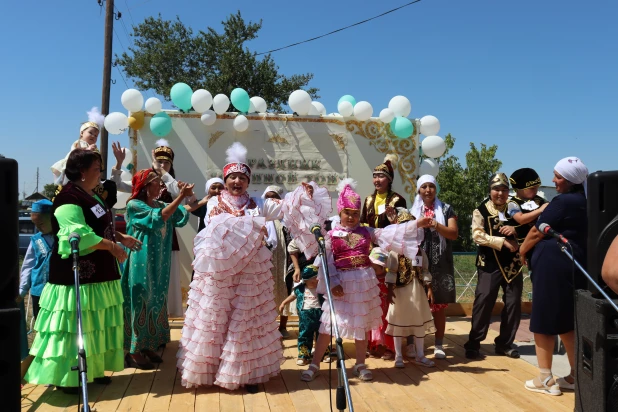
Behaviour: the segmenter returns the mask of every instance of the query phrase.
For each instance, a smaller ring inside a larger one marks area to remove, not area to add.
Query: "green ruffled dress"
[[[35,357],[25,377],[26,381],[33,384],[50,384],[62,387],[77,387],[79,379],[78,372],[71,370],[78,362],[76,293],[74,286],[46,283],[40,299],[40,311],[35,323],[36,337],[29,353]],[[105,371],[120,371],[124,369],[123,333],[123,298],[120,280],[96,282],[96,279],[90,279],[90,283],[80,285],[84,347],[87,359],[87,372],[88,382],[92,382],[94,378],[103,377]],[[63,259],[70,257],[70,247],[67,236],[74,231],[81,235],[80,255],[85,256],[93,252],[91,248],[104,238],[94,233],[86,223],[81,206],[67,204],[57,208],[54,213],[60,228],[57,234],[58,240],[58,252]],[[98,203],[104,204],[96,195]]]

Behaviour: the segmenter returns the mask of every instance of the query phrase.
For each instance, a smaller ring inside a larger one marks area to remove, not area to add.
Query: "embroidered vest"
[[[82,208],[86,223],[96,235],[115,243],[115,236],[114,219],[110,209],[105,207],[105,213],[98,218],[92,209],[96,206],[102,206],[100,202],[77,186],[69,182],[56,197],[52,209],[52,231],[56,237],[52,255],[50,259],[49,283],[64,285],[74,285],[74,280],[71,257],[64,259],[59,255],[57,234],[59,230],[59,224],[53,213],[58,207],[68,204],[76,205]],[[119,267],[116,260],[108,250],[96,250],[79,258],[80,278],[81,284],[96,283],[120,279]]]
[[[535,221],[527,224],[520,225],[515,221],[515,227],[519,244],[523,243],[524,240],[531,229],[535,225],[536,219]],[[525,203],[530,200],[524,200],[517,197],[513,197],[509,199],[519,205],[522,213],[528,213],[532,211],[526,210],[520,207]],[[532,199],[539,207],[545,203],[547,203],[545,199],[539,196],[536,196]]]
[[[509,284],[522,270],[522,265],[519,252],[514,253],[503,247],[500,251],[487,246],[478,246],[476,265],[489,272],[499,269],[506,280]],[[517,226],[517,222],[513,219],[505,215],[506,221],[501,220],[497,211],[490,212],[487,205],[492,201],[486,198],[477,208],[483,217],[484,228],[485,232],[491,236],[500,237],[505,237],[499,231],[500,227],[504,225]]]
[[[375,193],[369,196],[365,199],[360,222],[366,224],[370,227],[379,228],[383,228],[391,224],[387,217],[386,213],[381,213],[378,217],[378,225],[375,224],[376,218],[374,203],[375,205]],[[399,207],[406,208],[407,206],[404,198],[395,192],[390,191],[386,199],[385,205],[390,206],[395,208]]]
[[[353,230],[343,228],[337,225],[335,230],[331,230],[329,234],[331,238],[331,246],[337,270],[352,270],[362,268],[370,267],[371,263],[369,256],[371,249],[371,236],[368,230],[364,227],[358,226]],[[347,237],[340,237],[334,236],[334,232],[343,231],[348,233]]]
[[[32,250],[33,250],[35,257],[35,261],[34,266],[31,271],[31,286],[30,293],[34,296],[40,296],[45,285],[48,281],[49,277],[49,264],[53,249],[54,241],[54,235],[44,236],[40,231],[31,237]],[[49,244],[45,237],[51,238],[51,245]]]

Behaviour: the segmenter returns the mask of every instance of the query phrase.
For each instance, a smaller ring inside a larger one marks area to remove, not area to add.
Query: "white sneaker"
[[[415,358],[416,356],[416,351],[415,344],[408,344],[406,348],[406,356],[409,358]]]
[[[434,357],[437,359],[445,359],[446,357],[446,355],[443,349],[443,346],[441,345],[436,345],[434,348]]]

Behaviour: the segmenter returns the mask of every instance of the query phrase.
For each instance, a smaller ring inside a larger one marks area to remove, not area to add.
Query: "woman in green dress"
[[[173,231],[174,227],[183,227],[188,221],[188,206],[181,206],[182,201],[193,194],[193,186],[182,182],[178,183],[180,195],[168,204],[156,200],[161,191],[161,178],[153,169],[145,169],[136,173],[132,181],[133,192],[127,204],[126,218],[127,222],[127,233],[143,242],[143,248],[139,251],[129,251],[122,279],[122,289],[124,296],[125,339],[124,346],[128,352],[126,360],[130,366],[142,369],[154,369],[153,363],[159,363],[163,361],[155,351],[170,340],[167,303],[169,285]]]
[[[105,376],[104,371],[123,371],[123,322],[122,309],[123,297],[120,285],[120,274],[118,263],[126,260],[127,254],[115,241],[119,241],[129,249],[139,249],[141,243],[132,237],[115,232],[113,215],[107,205],[93,190],[100,183],[101,157],[97,152],[84,149],[75,149],[68,157],[65,173],[69,181],[55,198],[52,208],[52,233],[57,237],[50,260],[49,279],[42,292],[39,303],[40,309],[35,325],[37,333],[30,352],[34,359],[24,379],[33,384],[53,384],[69,393],[78,393],[78,372],[70,370],[78,364],[76,299],[69,235],[74,232],[80,235],[79,251],[80,249],[79,271],[84,347],[86,353],[88,382],[107,384],[111,379]]]

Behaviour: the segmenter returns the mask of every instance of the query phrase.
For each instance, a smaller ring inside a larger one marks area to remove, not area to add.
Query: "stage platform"
[[[513,359],[493,355],[493,340],[498,333],[491,328],[482,349],[486,359],[472,361],[465,359],[463,346],[470,328],[470,318],[451,316],[448,320],[445,344],[447,359],[436,361],[437,368],[419,367],[407,362],[404,369],[394,369],[392,361],[387,362],[380,359],[369,359],[368,363],[374,374],[374,382],[361,382],[352,375],[353,359],[347,362],[355,411],[414,411],[418,410],[479,411],[572,411],[574,407],[574,392],[564,392],[562,396],[554,397],[530,392],[524,389],[524,381],[533,378],[538,371],[535,367],[520,359]],[[183,320],[171,320],[172,341],[162,353],[164,362],[154,371],[143,371],[130,368],[112,375],[112,382],[109,386],[89,385],[90,404],[96,412],[115,411],[173,412],[210,411],[329,411],[328,364],[323,363],[321,375],[308,384],[299,380],[300,370],[305,368],[296,365],[296,329],[291,328],[292,338],[283,341],[286,359],[279,376],[260,386],[260,393],[250,395],[243,389],[231,392],[216,387],[187,390],[180,385],[180,378],[175,367],[176,353]],[[75,411],[78,397],[43,386],[25,385],[22,391],[22,411]],[[354,353],[353,342],[345,341],[345,351],[348,356]],[[428,348],[433,345],[433,337],[429,337],[425,343]],[[336,386],[336,369],[333,363],[333,386]]]

